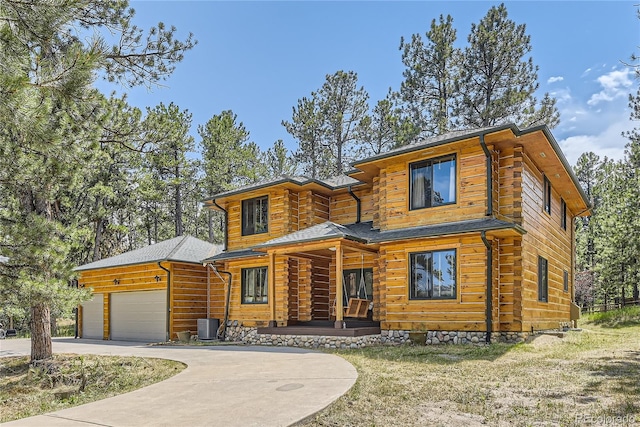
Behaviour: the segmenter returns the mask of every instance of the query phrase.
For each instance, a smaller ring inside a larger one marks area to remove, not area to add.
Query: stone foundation
[[[382,330],[380,334],[354,337],[274,334],[257,334],[257,327],[246,327],[237,321],[229,321],[226,330],[226,341],[242,343],[248,345],[281,346],[308,348],[331,348],[335,349],[360,348],[379,345],[399,345],[411,343],[409,330]],[[424,345],[463,344],[486,344],[486,332],[450,331],[424,331]],[[511,344],[524,342],[531,335],[526,332],[493,332],[491,339],[492,343],[498,342]]]

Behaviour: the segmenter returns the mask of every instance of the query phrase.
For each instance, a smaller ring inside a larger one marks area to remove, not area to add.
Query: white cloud
[[[628,139],[622,136],[622,132],[628,131],[632,129],[634,124],[631,120],[625,119],[620,119],[619,121],[611,123],[608,127],[598,134],[584,134],[572,135],[558,141],[561,148],[571,165],[575,165],[581,154],[589,151],[593,152],[602,158],[607,157],[611,159],[618,160],[623,159],[625,146],[628,142]]]
[[[627,97],[629,90],[633,83],[630,69],[627,68],[622,70],[615,70],[601,76],[597,80],[603,89],[599,92],[593,95],[586,103],[591,106],[596,105],[601,102],[609,102],[621,97]]]
[[[548,79],[547,82],[549,84],[562,81],[564,80],[564,77],[560,76],[553,76]]]

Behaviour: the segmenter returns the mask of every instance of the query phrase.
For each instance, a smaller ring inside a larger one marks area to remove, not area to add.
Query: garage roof
[[[200,264],[203,260],[212,256],[222,251],[222,245],[215,245],[187,235],[178,237],[151,245],[115,256],[90,263],[77,267],[74,271],[80,271],[114,267],[137,264],[141,264],[164,261],[184,262],[189,263]]]

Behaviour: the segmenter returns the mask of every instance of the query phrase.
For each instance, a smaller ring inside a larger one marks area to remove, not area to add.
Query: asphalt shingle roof
[[[191,236],[180,236],[175,238],[164,241],[135,250],[80,266],[75,269],[77,271],[90,270],[163,261],[170,261],[192,263],[200,263],[205,259],[222,251],[222,245],[215,245],[201,240]]]
[[[239,250],[226,252],[221,252],[203,260],[203,262],[208,262],[219,261],[229,259],[234,259],[267,255],[261,252],[256,252],[251,249],[245,249],[243,250]]]
[[[455,234],[502,229],[514,229],[522,234],[526,231],[515,224],[493,218],[462,221],[428,226],[405,228],[387,231],[380,231],[372,228],[372,221],[343,225],[337,224],[329,221],[273,239],[255,247],[260,248],[305,242],[324,240],[335,238],[343,238],[364,243],[377,243],[397,240]]]

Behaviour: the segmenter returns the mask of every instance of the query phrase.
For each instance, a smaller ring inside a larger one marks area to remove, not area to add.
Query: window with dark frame
[[[548,302],[548,260],[539,255],[538,260],[538,300],[542,302]]]
[[[551,214],[551,184],[549,180],[548,180],[546,176],[544,176],[544,197],[543,201],[544,205],[544,210],[549,214]]]
[[[410,268],[410,283],[409,296],[412,300],[435,299],[456,299],[457,295],[456,276],[456,249],[436,251],[414,253],[409,254]]]
[[[410,164],[410,210],[419,209],[456,203],[456,155],[450,155],[448,156],[426,160]]]
[[[264,196],[256,198],[242,201],[242,236],[264,233],[268,232],[268,196]]]
[[[568,281],[568,271],[565,270],[563,273],[563,288],[564,292],[568,292],[569,288]]]
[[[561,198],[561,227],[565,230],[567,230],[567,210],[566,203],[563,198],[562,200]]]
[[[267,274],[268,270],[266,266],[265,267],[249,268],[243,268],[241,271],[241,280],[242,304],[264,304],[268,303],[268,281]]]

